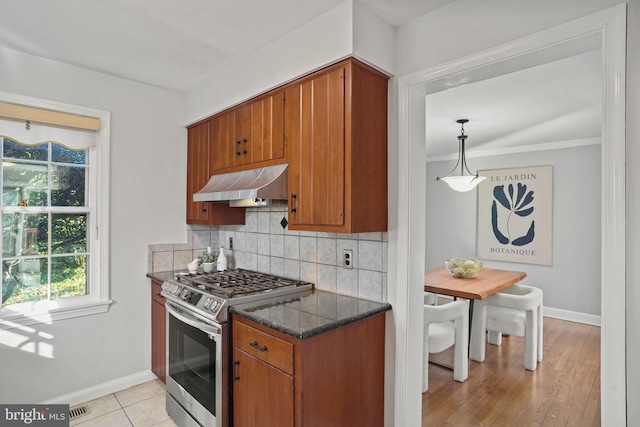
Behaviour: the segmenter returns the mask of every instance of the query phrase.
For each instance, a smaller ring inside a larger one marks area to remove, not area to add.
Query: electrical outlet
[[[229,246],[228,244],[229,250],[233,250],[233,237],[229,237]]]
[[[343,268],[348,269],[353,269],[354,259],[353,255],[353,251],[350,249],[343,249],[342,266]]]

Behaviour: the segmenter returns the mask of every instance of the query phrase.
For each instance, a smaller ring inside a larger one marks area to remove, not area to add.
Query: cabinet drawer
[[[287,342],[238,322],[234,322],[233,329],[233,345],[251,355],[281,370],[293,375],[293,344]]]
[[[160,295],[162,288],[160,283],[152,280],[151,284],[152,300],[161,304],[164,305],[165,301],[165,298]]]

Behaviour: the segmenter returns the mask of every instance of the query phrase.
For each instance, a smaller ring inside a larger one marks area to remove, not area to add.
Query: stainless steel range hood
[[[271,166],[223,174],[213,175],[205,186],[199,191],[193,195],[193,202],[203,202],[210,201],[214,202],[229,201],[230,206],[261,206],[268,205],[272,199],[287,200],[287,164]]]

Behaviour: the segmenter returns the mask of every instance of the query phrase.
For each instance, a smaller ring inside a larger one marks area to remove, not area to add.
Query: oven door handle
[[[209,323],[206,323],[200,320],[194,315],[186,313],[182,311],[176,306],[168,301],[165,302],[165,307],[168,312],[169,313],[181,321],[191,326],[201,330],[206,333],[213,336],[217,337],[221,337],[221,330],[220,328]]]

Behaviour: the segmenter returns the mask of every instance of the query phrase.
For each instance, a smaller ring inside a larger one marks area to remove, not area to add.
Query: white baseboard
[[[543,314],[545,317],[549,317],[580,323],[592,325],[601,327],[601,316],[559,309],[552,308],[548,307],[543,307]]]
[[[157,378],[150,370],[146,370],[123,377],[119,378],[80,390],[53,398],[41,403],[44,404],[69,404],[70,407],[96,399],[152,380]]]

